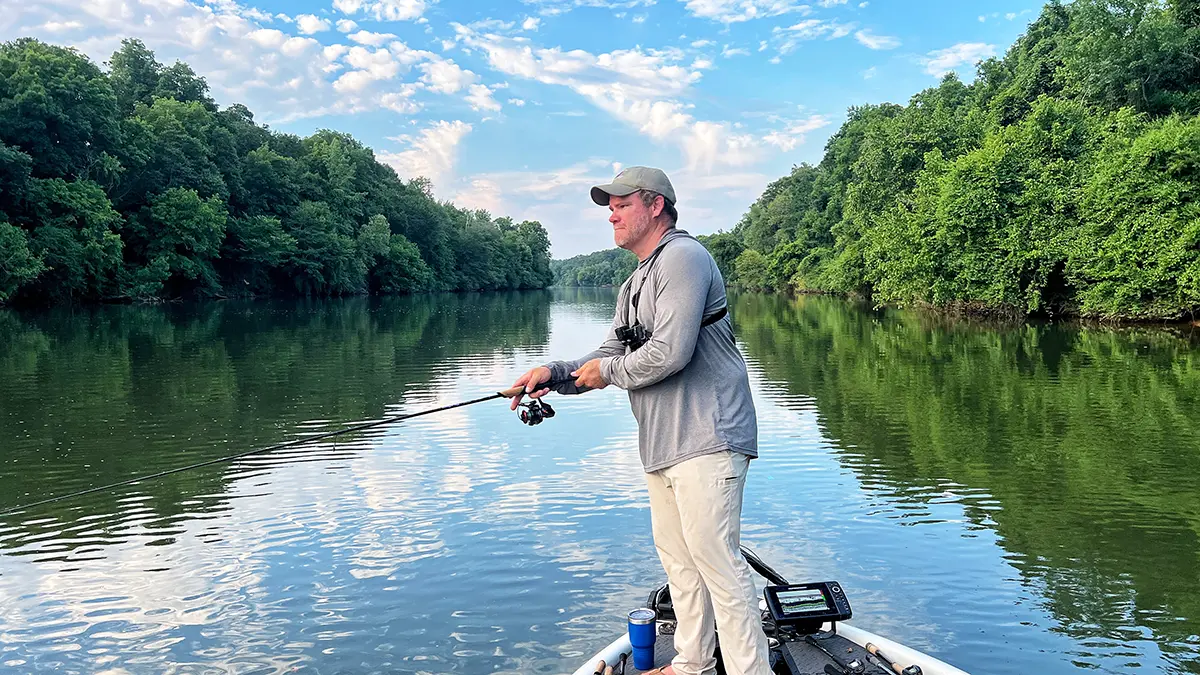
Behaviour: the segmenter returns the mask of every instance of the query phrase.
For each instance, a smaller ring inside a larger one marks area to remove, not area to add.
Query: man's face
[[[653,223],[653,215],[652,208],[644,205],[640,196],[636,193],[626,196],[610,196],[609,202],[610,210],[609,222],[613,224],[615,244],[619,247],[629,249],[640,241],[650,233]]]

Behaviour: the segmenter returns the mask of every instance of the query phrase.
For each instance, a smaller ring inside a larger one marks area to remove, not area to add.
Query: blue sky
[[[951,69],[970,80],[978,58],[1003,54],[1041,9],[1029,0],[932,1],[866,0],[516,0],[496,4],[440,0],[260,0],[252,5],[220,0],[0,0],[0,40],[29,36],[76,47],[102,65],[125,37],[139,37],[165,64],[181,58],[208,80],[218,104],[245,103],[265,125],[303,136],[323,127],[350,132],[404,176],[426,175],[439,199],[545,224],[557,259],[613,246],[606,210],[588,199],[588,186],[609,180],[621,166],[640,164],[666,169],[679,195],[680,227],[698,235],[731,228],[768,183],[798,163],[819,161],[824,144],[854,104],[904,101]]]

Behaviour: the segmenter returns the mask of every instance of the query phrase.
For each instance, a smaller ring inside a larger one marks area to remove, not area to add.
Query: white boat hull
[[[837,623],[837,634],[864,648],[867,643],[872,643],[890,659],[895,662],[906,666],[913,664],[919,665],[925,675],[970,675],[964,671],[945,663],[933,657],[889,639],[845,623]],[[571,675],[593,675],[596,663],[602,659],[608,664],[614,663],[621,653],[631,652],[629,637],[625,634],[615,640],[582,664]],[[827,624],[821,627],[827,630],[831,627]]]

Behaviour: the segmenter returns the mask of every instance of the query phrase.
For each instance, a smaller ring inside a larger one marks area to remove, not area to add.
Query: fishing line
[[[266,447],[204,461],[193,464],[45,499],[6,509],[0,511],[0,518],[17,512],[86,495],[109,490],[221,463],[227,462],[258,454],[266,453],[376,427],[399,422],[418,417],[500,398],[509,398],[524,393],[524,387],[515,387],[486,396],[413,413],[385,418],[371,422],[354,425],[341,429],[302,438]],[[556,387],[575,380],[543,382],[537,390]],[[522,415],[523,422],[526,415]]]

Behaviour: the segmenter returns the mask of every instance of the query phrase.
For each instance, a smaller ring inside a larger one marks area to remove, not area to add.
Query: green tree
[[[425,290],[429,287],[432,276],[432,272],[421,257],[419,249],[401,234],[393,234],[389,240],[388,249],[372,270],[372,284],[378,290],[384,293],[410,293]]]
[[[121,48],[112,55],[108,64],[110,69],[109,80],[119,103],[122,113],[126,116],[132,115],[137,104],[151,105],[153,101],[153,94],[157,91],[162,68],[151,51],[140,40],[129,38],[121,40]]]
[[[1082,206],[1084,225],[1072,248],[1068,272],[1080,290],[1081,309],[1086,313],[1104,316],[1177,317],[1200,305],[1200,175],[1200,119],[1174,117],[1144,126],[1131,121],[1131,127],[1145,129],[1134,138],[1115,134],[1098,155],[1096,168],[1083,191]]]
[[[195,293],[214,294],[220,291],[219,279],[213,267],[213,260],[218,255],[225,233],[227,213],[224,204],[216,197],[203,198],[194,190],[183,188],[172,188],[153,197],[135,220],[136,241],[140,244],[139,252],[146,264],[139,272],[137,294],[142,295],[163,295],[174,297]]]
[[[26,293],[54,301],[69,300],[101,300],[121,294],[123,241],[119,233],[123,219],[113,208],[103,190],[94,182],[83,180],[69,182],[57,179],[31,179],[27,199],[30,207],[26,225],[32,232],[32,249],[44,262],[47,269],[34,284],[25,289]]]
[[[345,232],[351,228],[344,224],[340,225],[331,207],[325,202],[301,202],[293,217],[283,223],[289,234],[296,240],[298,246],[286,264],[287,274],[292,278],[296,292],[306,295],[342,295],[364,291],[367,268],[360,256],[354,239]]]
[[[7,300],[21,285],[37,277],[44,269],[42,262],[29,248],[27,235],[24,231],[0,219],[0,302]]]
[[[28,38],[0,45],[0,221],[20,232],[4,231],[13,253],[6,261],[3,302],[88,300],[280,293],[320,295],[546,287],[552,280],[548,236],[537,221],[516,222],[437,201],[425,177],[402,179],[366,146],[345,133],[324,129],[306,137],[278,133],[256,123],[250,110],[238,103],[221,110],[210,97],[208,84],[185,62],[164,66],[142,42],[128,38],[111,57],[107,75],[78,52]]]
[[[736,281],[739,286],[752,290],[770,290],[772,286],[768,272],[768,264],[766,258],[758,251],[751,248],[744,251],[735,261]]]
[[[109,151],[119,144],[121,139],[117,101],[109,82],[98,68],[75,50],[50,45],[28,38],[0,44],[0,141],[25,153],[31,158],[31,174],[40,178],[86,178],[94,169],[112,166],[105,162]]]
[[[746,285],[861,294],[881,303],[924,303],[1017,315],[1074,313],[1111,318],[1176,318],[1200,311],[1193,287],[1195,252],[1192,203],[1198,174],[1192,171],[1193,123],[1200,109],[1200,38],[1194,1],[1078,0],[1069,4],[1052,0],[1004,56],[979,63],[974,83],[966,84],[952,73],[902,106],[887,104],[852,107],[844,124],[829,140],[819,165],[794,167],[790,174],[770,183],[731,232],[739,243],[765,257],[765,271],[752,255]]]
[[[273,279],[273,274],[295,255],[297,248],[297,240],[285,231],[279,218],[273,216],[253,215],[240,217],[230,217],[227,222],[226,237],[222,245],[218,266],[225,290],[230,293],[254,295],[274,292],[278,286]]]

